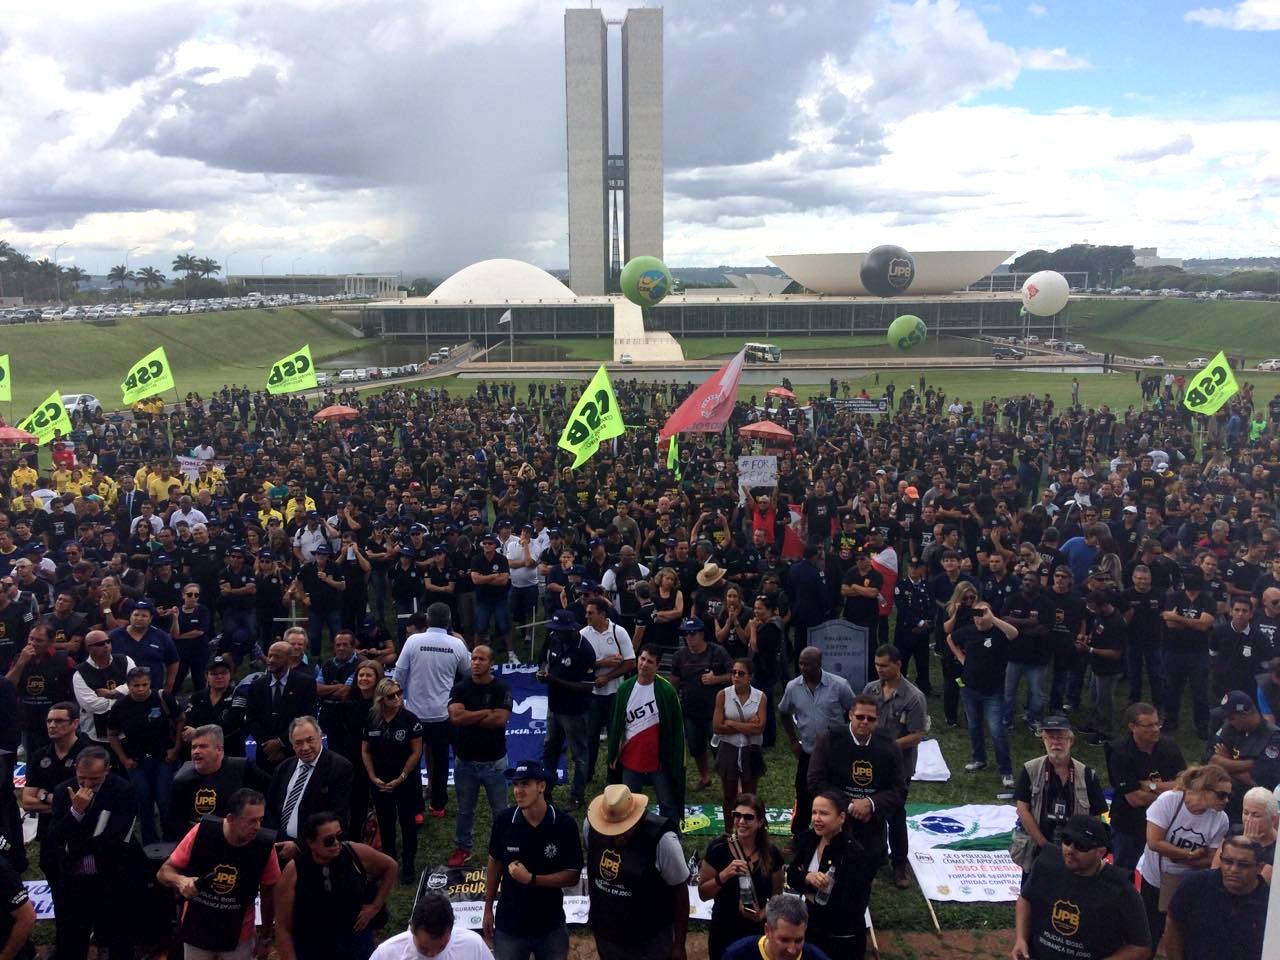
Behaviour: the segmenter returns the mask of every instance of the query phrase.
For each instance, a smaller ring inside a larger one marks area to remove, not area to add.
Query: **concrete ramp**
[[[678,342],[671,334],[664,332],[649,332],[645,330],[642,308],[623,297],[613,298],[613,360],[619,362],[625,352],[635,363],[658,362],[680,362],[684,360],[683,352]]]

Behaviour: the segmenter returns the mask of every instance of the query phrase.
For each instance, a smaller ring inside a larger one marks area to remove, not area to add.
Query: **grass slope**
[[[754,342],[767,342],[783,349],[783,366],[789,350],[816,350],[843,349],[884,344],[885,340],[883,334],[853,335],[781,336],[762,337]],[[744,342],[740,335],[725,337],[677,337],[687,360],[698,360],[716,356],[731,356],[739,350]]]
[[[1267,357],[1280,356],[1280,303],[1249,301],[1206,301],[1175,299],[1155,300],[1077,300],[1071,307],[1072,333],[1092,348],[1133,356],[1159,352],[1170,362],[1184,362],[1194,356],[1210,356],[1222,349],[1233,355],[1244,354],[1250,366]]]
[[[264,384],[269,365],[293,349],[309,342],[314,360],[351,350],[360,343],[322,319],[323,311],[294,308],[283,308],[190,315],[126,318],[111,328],[82,323],[10,326],[3,328],[0,352],[9,353],[13,388],[13,421],[22,418],[54,389],[61,393],[86,392],[96,395],[107,409],[120,407],[120,385],[132,363],[156,347],[164,345],[180,392],[197,391],[205,394],[228,383]]]

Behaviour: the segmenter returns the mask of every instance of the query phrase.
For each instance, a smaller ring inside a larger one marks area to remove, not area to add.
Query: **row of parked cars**
[[[122,304],[98,304],[81,306],[36,308],[32,307],[12,308],[0,311],[0,323],[10,324],[15,323],[48,322],[58,320],[90,321],[103,319],[142,316],[176,315],[265,308],[344,301],[359,299],[337,295],[325,296],[303,295],[266,295],[251,293],[241,297],[232,297],[174,301],[142,302]]]
[[[1269,293],[1251,290],[1241,291],[1228,291],[1224,289],[1209,291],[1188,291],[1177,288],[1151,289],[1141,289],[1123,286],[1113,289],[1102,287],[1090,288],[1087,292],[1092,294],[1137,297],[1169,297],[1182,299],[1217,300],[1280,301],[1280,293]]]

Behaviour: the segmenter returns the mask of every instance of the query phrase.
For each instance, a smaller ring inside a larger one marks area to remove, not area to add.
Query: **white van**
[[[370,372],[368,368],[357,368],[355,371],[355,379],[361,382],[369,380],[370,376]]]
[[[355,382],[357,378],[355,369],[349,369],[351,368],[341,370],[338,376],[338,383],[346,383]]]

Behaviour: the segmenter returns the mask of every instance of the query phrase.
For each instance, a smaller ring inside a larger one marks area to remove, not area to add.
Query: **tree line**
[[[46,258],[36,259],[18,250],[6,241],[0,239],[0,297],[20,297],[29,302],[51,301],[70,298],[91,275],[78,266],[64,267]],[[184,297],[195,289],[197,295],[218,295],[200,292],[209,289],[208,279],[216,276],[224,269],[215,259],[182,253],[173,259],[170,269],[176,275],[181,274],[181,285],[176,280],[171,287],[176,294],[180,286]],[[112,266],[107,275],[109,282],[123,291],[126,285],[149,292],[161,290],[170,282],[165,273],[153,266],[131,269],[126,263]]]

